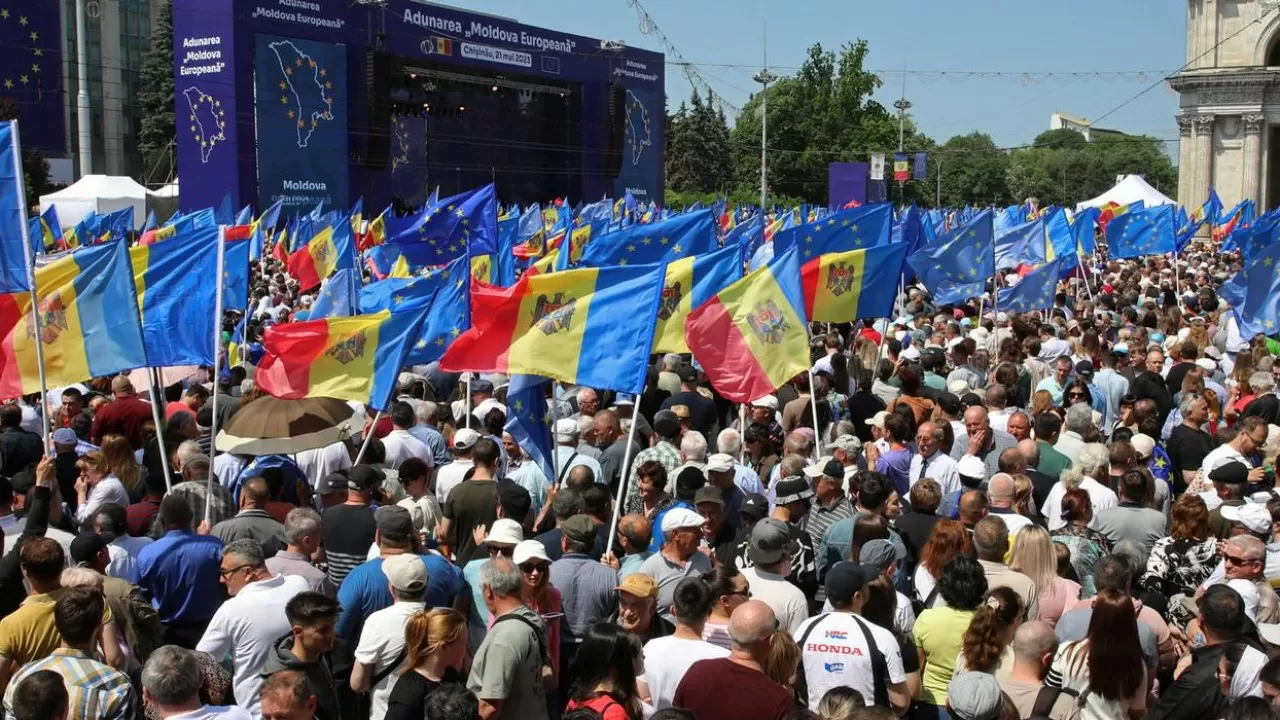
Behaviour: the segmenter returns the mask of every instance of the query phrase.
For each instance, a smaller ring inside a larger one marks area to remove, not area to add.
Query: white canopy
[[[177,199],[179,196],[179,180],[175,179],[174,181],[158,188],[152,191],[147,191],[151,196],[157,198],[168,198]]]
[[[105,214],[133,206],[135,229],[140,229],[145,221],[147,210],[146,206],[147,190],[131,178],[122,176],[88,175],[68,187],[40,198],[41,208],[56,207],[59,223],[64,228],[72,228],[91,213]]]
[[[1112,188],[1101,195],[1090,200],[1078,203],[1076,211],[1091,207],[1102,207],[1113,202],[1119,205],[1126,205],[1133,202],[1142,201],[1147,208],[1163,205],[1172,205],[1176,203],[1152,187],[1140,175],[1127,175]]]

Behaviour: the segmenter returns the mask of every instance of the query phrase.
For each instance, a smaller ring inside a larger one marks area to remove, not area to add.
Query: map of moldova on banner
[[[256,113],[259,183],[259,207],[265,208],[282,199],[286,216],[318,205],[346,207],[348,202],[347,107],[346,49],[344,45],[261,34],[256,37],[255,55]]]

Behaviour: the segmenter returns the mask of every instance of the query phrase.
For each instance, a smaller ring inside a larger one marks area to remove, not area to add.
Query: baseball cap
[[[524,540],[522,526],[513,519],[502,518],[495,520],[489,529],[484,541],[486,543],[490,543],[515,546]]]
[[[492,393],[494,390],[494,386],[491,381],[484,379],[475,379],[470,382],[470,391],[473,393]]]
[[[559,419],[555,424],[555,433],[557,442],[571,442],[575,440],[579,437],[579,427],[577,421],[569,418]]]
[[[673,405],[669,408],[678,420],[686,420],[690,419],[691,415],[689,407],[686,405],[680,404],[678,405]]]
[[[750,559],[757,565],[771,565],[780,561],[787,553],[790,540],[790,530],[786,523],[775,518],[765,518],[756,523],[752,530],[749,545]]]
[[[770,409],[776,411],[778,408],[778,400],[776,396],[772,395],[765,395],[749,402],[751,407],[758,407]]]
[[[844,434],[837,437],[829,446],[830,449],[839,449],[849,453],[860,453],[862,449],[862,442],[857,436],[849,434]]]
[[[1214,482],[1221,482],[1227,484],[1247,484],[1249,469],[1243,462],[1233,461],[1222,464],[1209,473],[1209,479]]]
[[[798,476],[793,476],[781,479],[776,486],[775,505],[784,505],[801,501],[806,501],[814,496],[814,492],[806,478]]]
[[[110,544],[107,538],[94,532],[82,532],[73,539],[69,548],[72,562],[78,565],[86,564],[92,562],[102,550]]]
[[[884,539],[875,539],[865,543],[861,548],[858,560],[863,565],[883,570],[896,560],[896,552],[891,541]]]
[[[954,676],[947,690],[947,706],[952,716],[960,720],[993,720],[1000,715],[1003,702],[1003,694],[999,683],[993,674],[978,672],[964,672]]]
[[[415,532],[411,515],[406,509],[397,505],[390,505],[377,508],[374,515],[377,532],[380,538],[394,542],[407,543],[411,541]]]
[[[392,586],[402,592],[420,592],[425,589],[428,581],[428,575],[425,564],[418,555],[411,553],[390,556],[383,560],[382,567],[383,572]]]
[[[661,524],[661,530],[664,535],[668,535],[680,529],[695,528],[701,528],[706,521],[704,517],[696,512],[682,507],[673,507],[664,512]]]
[[[962,476],[976,478],[984,478],[986,473],[986,467],[984,461],[975,456],[966,454],[957,464],[957,473]]]
[[[918,361],[921,357],[921,351],[913,346],[907,348],[901,352],[901,358],[908,361]]]
[[[694,500],[695,507],[703,503],[713,503],[722,506],[724,505],[723,494],[719,487],[712,486],[704,486],[695,493]]]
[[[1144,433],[1139,433],[1132,436],[1130,442],[1138,456],[1139,460],[1145,460],[1150,458],[1154,451],[1155,444],[1154,439]]]
[[[768,514],[769,508],[768,500],[762,495],[758,493],[751,493],[745,495],[740,511],[743,516],[758,520]]]
[[[1129,355],[1128,343],[1120,342],[1113,345],[1112,352],[1118,355]]]
[[[348,479],[347,470],[331,472],[325,476],[318,482],[315,491],[319,495],[326,495],[335,492],[346,490],[348,486]]]
[[[846,605],[853,600],[854,594],[867,583],[874,579],[878,573],[877,569],[846,561],[842,561],[833,565],[829,570],[826,577],[826,585],[827,597],[833,604]]]
[[[1221,517],[1225,520],[1232,522],[1238,522],[1251,532],[1260,535],[1269,533],[1272,526],[1271,514],[1264,505],[1248,503],[1240,506],[1220,506]]]
[[[1195,364],[1199,367],[1210,373],[1214,372],[1216,370],[1217,366],[1213,360],[1206,357],[1195,360]]]
[[[690,365],[681,365],[677,372],[677,374],[681,381],[686,382],[694,382],[697,378],[697,371]]]
[[[706,485],[706,478],[704,473],[696,467],[691,466],[684,469],[677,475],[676,482],[676,499],[688,501],[692,499],[697,491],[699,489]]]
[[[1087,360],[1082,360],[1077,362],[1074,368],[1076,374],[1082,378],[1091,378],[1094,374],[1094,369],[1092,363]]]
[[[380,485],[385,476],[381,471],[371,465],[360,464],[349,468],[347,472],[347,488],[354,490],[368,490]]]
[[[632,573],[624,578],[619,585],[614,588],[615,591],[629,594],[642,599],[657,596],[658,584],[648,575],[644,573]]]
[[[804,468],[804,474],[809,477],[816,479],[825,476],[842,483],[844,480],[844,467],[840,462],[829,457],[819,458],[819,461],[817,464]]]
[[[955,416],[960,413],[962,406],[960,398],[955,394],[949,393],[939,393],[935,399],[935,401],[940,408],[949,415]]]
[[[518,566],[531,560],[538,559],[549,563],[551,561],[542,542],[533,539],[520,541],[515,547],[512,558],[513,563]]]
[[[469,428],[460,428],[455,433],[452,440],[452,445],[454,449],[461,450],[467,450],[474,446],[481,436],[477,431]]]
[[[864,421],[868,425],[882,429],[884,428],[884,421],[890,414],[886,411],[878,411],[873,417]]]
[[[705,469],[709,472],[724,472],[734,470],[736,464],[734,458],[730,455],[722,453],[717,453],[708,457]]]
[[[498,482],[498,488],[499,504],[503,511],[504,516],[511,518],[523,518],[532,509],[532,498],[527,489],[515,482],[507,479]]]
[[[565,520],[561,527],[564,536],[571,541],[584,544],[594,543],[595,531],[595,523],[588,514],[577,514]],[[517,538],[514,542],[519,542],[521,538]]]
[[[69,428],[59,428],[53,432],[52,437],[54,443],[61,445],[74,445],[78,443],[78,438],[75,432]]]

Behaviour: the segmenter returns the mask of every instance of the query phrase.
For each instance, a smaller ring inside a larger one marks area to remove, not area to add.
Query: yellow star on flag
[[[287,96],[283,95],[282,95],[280,99],[281,104],[287,104],[288,100]]]
[[[285,81],[282,80],[279,84],[279,86],[282,91],[287,89],[288,85]]]
[[[296,58],[295,61],[296,66],[302,67],[302,59],[300,58]]]
[[[415,348],[422,349],[426,348],[428,344],[425,339],[421,339],[415,344]]]
[[[670,240],[669,238],[665,237],[664,237],[660,239],[660,244],[665,245],[669,244]]]
[[[25,74],[24,74],[19,77],[19,82],[23,84],[28,84],[29,82],[29,76]]]
[[[445,343],[445,339],[443,337],[440,337],[436,338],[435,343],[438,346],[443,346],[447,343]]]
[[[291,109],[287,113],[288,117],[291,119],[295,118],[295,111]]]
[[[674,254],[678,255],[682,253],[682,249],[681,245],[677,243],[672,249]]]

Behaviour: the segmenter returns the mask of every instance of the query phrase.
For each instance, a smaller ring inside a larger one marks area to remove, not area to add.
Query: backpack
[[[497,618],[494,622],[494,626],[501,622],[509,620],[517,620],[527,626],[533,633],[539,649],[542,667],[541,672],[545,689],[555,689],[555,674],[551,662],[546,640],[543,631],[529,619],[514,612],[510,612]]]
[[[1068,688],[1055,688],[1044,685],[1038,692],[1030,715],[1028,720],[1050,720],[1050,714],[1060,695],[1064,693],[1070,696],[1076,697],[1072,710],[1065,720],[1078,720],[1090,691],[1086,688],[1084,692],[1079,694]]]

